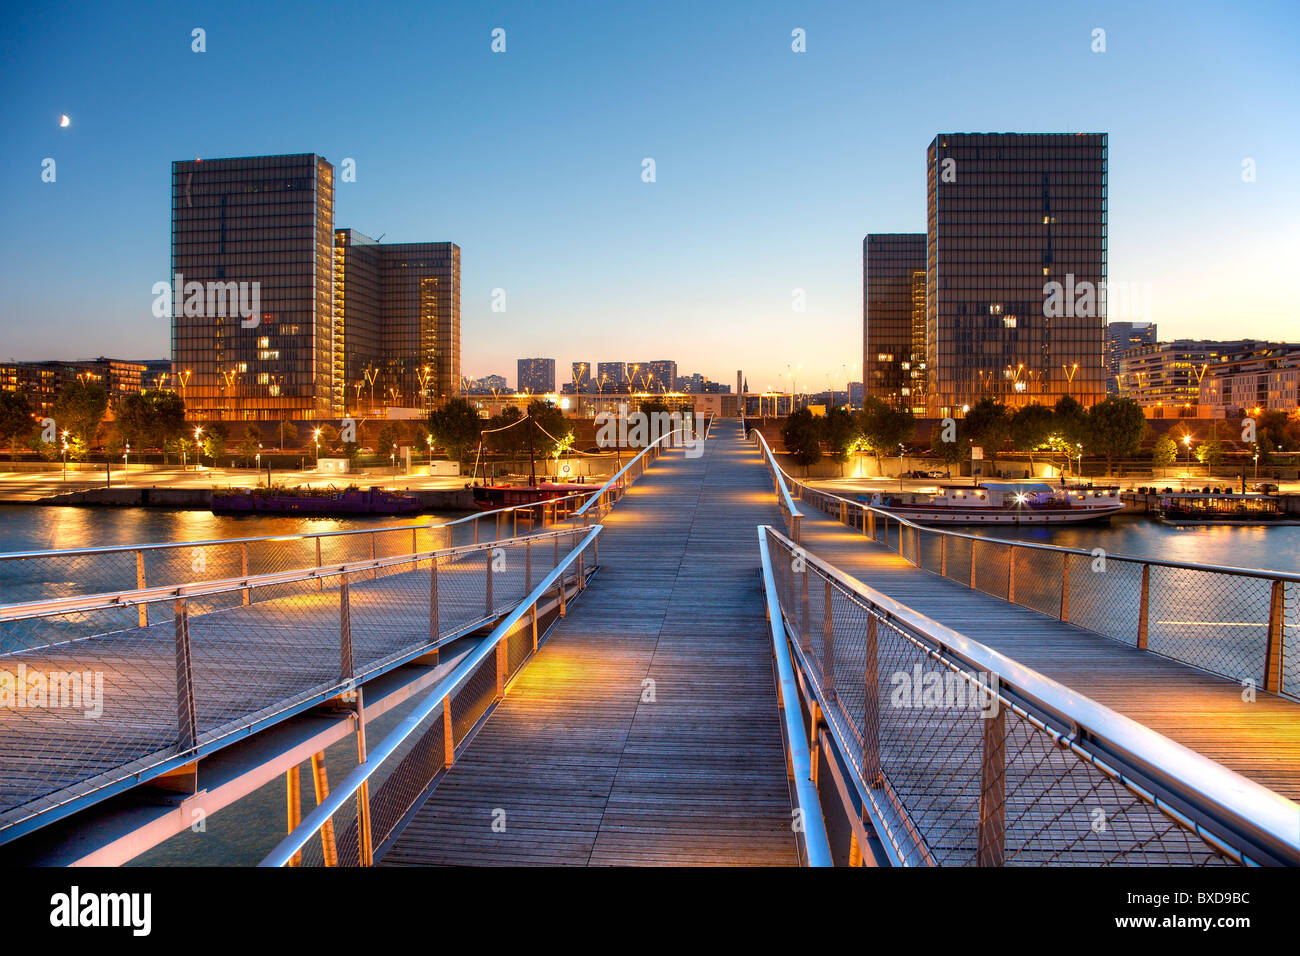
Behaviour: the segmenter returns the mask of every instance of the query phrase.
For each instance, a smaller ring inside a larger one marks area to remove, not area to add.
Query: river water
[[[0,507],[0,552],[134,544],[389,527],[442,522],[460,515],[419,515],[407,518],[349,519],[215,516],[207,512],[136,509],[64,508],[20,505]],[[1101,547],[1110,553],[1281,571],[1300,571],[1300,526],[1167,526],[1140,516],[1120,516],[1105,524],[1046,527],[1005,527],[973,529],[976,533],[1086,549]],[[279,777],[236,804],[205,819],[202,830],[180,834],[133,861],[141,865],[251,865],[261,860],[286,831],[285,780]],[[330,781],[337,783],[355,763],[355,743],[350,737],[327,752]],[[372,746],[406,713],[404,706],[371,723],[367,734]],[[303,814],[312,804],[310,775],[304,767],[302,780]]]

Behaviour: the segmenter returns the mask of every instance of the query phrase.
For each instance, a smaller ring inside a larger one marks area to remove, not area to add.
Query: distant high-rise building
[[[677,362],[669,360],[654,360],[631,364],[629,368],[629,378],[634,389],[659,392],[668,392],[674,389],[677,378]]]
[[[460,378],[459,247],[452,243],[381,244],[351,228],[335,231],[334,270],[334,339],[335,413],[390,406],[429,408],[457,393]]]
[[[491,374],[466,382],[466,390],[471,394],[499,394],[507,391],[507,379],[503,376],[495,374]]]
[[[927,407],[932,416],[955,414],[986,395],[1015,406],[1033,402],[1052,404],[1067,394],[1087,405],[1105,397],[1104,329],[1107,262],[1107,134],[952,133],[938,135],[927,149]]]
[[[925,233],[869,234],[863,241],[864,307],[863,366],[867,393],[898,407],[924,408],[924,389],[926,378],[925,313],[926,237]]]
[[[334,411],[333,301],[333,170],[327,159],[311,154],[173,162],[171,176],[172,356],[176,372],[189,375],[184,391],[188,416],[199,419],[324,419]],[[202,283],[200,296],[191,295],[181,284]],[[257,314],[245,316],[241,310],[255,305]]]
[[[554,358],[524,358],[517,361],[517,391],[522,393],[537,394],[556,393],[556,363]]]
[[[572,381],[573,391],[581,393],[590,392],[592,383],[592,368],[589,362],[573,362],[572,367]]]
[[[304,154],[175,162],[172,167],[172,366],[192,420],[317,420],[389,406],[428,407],[457,393],[460,379],[460,249],[453,243],[381,244],[351,229],[333,230],[333,167],[320,155]],[[204,294],[194,299],[187,289],[197,282]],[[257,315],[244,314],[245,306],[255,306]]]
[[[597,366],[596,384],[599,391],[608,390],[612,388],[617,391],[623,391],[629,379],[627,364],[623,362],[600,362]]]
[[[1130,349],[1145,345],[1154,345],[1157,341],[1157,328],[1154,322],[1125,322],[1108,322],[1105,330],[1106,336],[1105,351],[1107,374],[1107,392],[1111,395],[1117,395],[1121,393],[1119,378],[1120,365],[1123,354]]]
[[[1270,344],[1247,340],[1222,341],[1181,339],[1136,347],[1121,353],[1118,377],[1121,394],[1134,399],[1145,408],[1190,409],[1199,406],[1203,379],[1209,374],[1213,375],[1225,363],[1239,362],[1267,349]]]

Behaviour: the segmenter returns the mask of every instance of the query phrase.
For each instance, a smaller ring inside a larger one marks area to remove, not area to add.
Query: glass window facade
[[[1034,402],[1050,404],[1069,394],[1087,406],[1106,397],[1103,330],[1106,322],[1107,226],[1107,134],[1066,134],[967,133],[938,135],[927,149],[927,259],[926,332],[929,415],[947,416],[989,395],[1013,406]]]
[[[924,280],[926,264],[926,234],[869,234],[863,244],[864,306],[864,345],[863,364],[866,393],[900,407],[912,407],[913,391],[923,390],[926,359],[924,345]],[[920,316],[916,313],[918,294],[920,299]]]

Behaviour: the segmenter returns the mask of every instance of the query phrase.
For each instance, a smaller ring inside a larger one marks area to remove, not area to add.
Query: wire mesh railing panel
[[[1015,603],[1052,617],[1059,617],[1061,604],[1063,565],[1069,553],[1043,549],[1013,548],[1010,554]]]
[[[877,828],[899,861],[912,865],[1212,865],[1232,862],[1196,833],[1150,802],[1148,795],[1101,768],[1091,757],[1062,742],[1061,734],[1013,700],[996,674],[979,672],[947,657],[941,645],[911,631],[768,530],[774,584],[790,636],[841,754],[853,768]]]
[[[77,593],[97,593],[135,589],[138,585],[136,554],[131,551],[116,551],[101,554],[57,553],[42,559],[0,559],[0,603],[13,604],[63,597]]]
[[[1133,646],[1137,646],[1141,609],[1141,564],[1107,558],[1105,554],[1084,555],[1071,553],[1069,557],[1068,596],[1068,622]]]
[[[1283,694],[1300,700],[1300,582],[1283,582],[1282,587],[1283,592],[1280,622],[1281,632],[1279,636],[1282,657],[1280,676],[1280,688]]]
[[[1239,681],[1251,679],[1259,686],[1263,683],[1269,623],[1272,582],[1267,579],[1156,565],[1149,570],[1148,650]]]
[[[977,589],[1005,601],[1009,595],[1009,545],[997,539],[980,539],[972,541],[972,561],[974,565],[973,586]]]
[[[452,702],[451,710],[454,739],[458,745],[492,704],[496,696],[497,682],[497,664],[495,654],[484,660],[458,690]]]
[[[447,765],[445,743],[445,723],[442,710],[437,710],[424,719],[416,730],[385,763],[391,770],[379,769],[370,781],[370,809],[375,847],[380,846],[391,836],[407,812],[412,808]]]
[[[965,537],[948,536],[946,545],[945,576],[950,579],[963,584],[969,584],[971,576],[971,568],[974,539]]]
[[[918,534],[919,545],[918,556],[918,565],[924,570],[938,574],[942,573],[945,547],[944,537],[942,533],[925,530],[920,530]]]

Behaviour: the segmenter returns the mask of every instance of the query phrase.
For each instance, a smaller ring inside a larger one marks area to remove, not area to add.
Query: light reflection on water
[[[438,523],[460,515],[430,514],[401,518],[347,519],[258,516],[215,516],[207,512],[136,509],[97,509],[0,506],[0,551],[16,551],[292,534]],[[1052,527],[1009,527],[961,528],[972,533],[1087,549],[1102,547],[1109,553],[1294,572],[1300,570],[1300,526],[1163,525],[1139,516],[1120,516],[1105,524]],[[138,858],[134,863],[158,865],[250,865],[260,861],[285,833],[285,780],[279,776],[238,803],[205,819],[203,832],[184,832]],[[337,783],[355,763],[355,742],[350,736],[327,751],[330,783]],[[367,731],[372,746],[406,713],[403,706],[372,723]],[[304,766],[302,775],[303,815],[313,802],[310,774]]]
[[[1108,523],[1059,526],[1033,526],[965,527],[954,529],[964,532],[1089,550],[1100,548],[1113,555],[1128,555],[1194,563],[1288,572],[1300,572],[1300,525],[1168,525],[1140,516],[1113,516]]]

